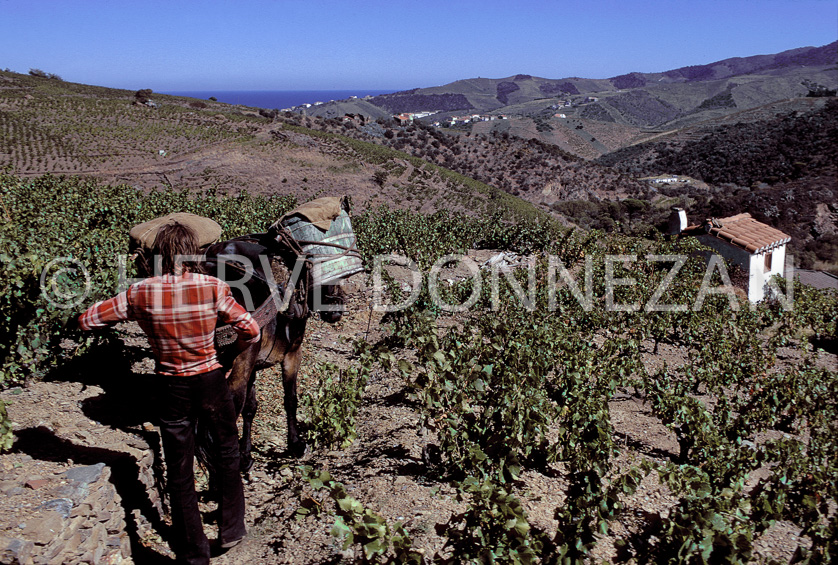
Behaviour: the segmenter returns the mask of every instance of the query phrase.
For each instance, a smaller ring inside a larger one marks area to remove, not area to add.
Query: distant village
[[[469,123],[485,121],[504,120],[509,118],[505,115],[491,115],[469,114],[460,116],[453,116],[443,121],[436,121],[432,123],[435,127],[452,126]],[[392,116],[394,119],[403,125],[411,121],[432,115],[438,112],[420,112],[416,113],[404,113]]]
[[[505,120],[509,118],[504,114],[499,115],[479,114],[469,114],[460,116],[453,116],[442,121],[436,121],[431,124],[437,127],[452,126],[476,122],[500,120]],[[423,111],[421,112],[406,112],[393,115],[392,119],[402,125],[406,125],[415,120],[425,118],[440,112],[436,111]],[[323,105],[325,103],[318,100],[318,102],[302,104],[293,108],[286,108],[281,111],[297,111]],[[364,116],[359,114],[345,114],[344,121],[352,120],[355,121],[366,121]],[[373,97],[368,96],[363,98],[365,100]],[[349,98],[352,99],[357,99],[356,95]]]
[[[321,101],[317,101],[313,103],[306,103],[290,108],[285,108],[281,110],[282,112],[291,111],[297,111],[323,105],[325,103]],[[369,100],[373,98],[370,94],[360,99],[365,100]],[[359,96],[350,96],[347,100],[357,100]],[[335,102],[335,100],[331,100],[328,102]]]
[[[452,127],[471,123],[510,119],[506,114],[463,114],[465,115],[451,116],[430,123],[435,127]],[[422,111],[418,112],[405,112],[392,115],[392,119],[403,126],[408,124],[418,119],[426,118],[440,112],[438,111]],[[551,109],[556,110],[598,102],[599,97],[587,96],[580,98],[559,100],[550,106]],[[337,101],[331,99],[327,102],[319,101],[301,104],[291,108],[285,108],[280,111],[287,111],[304,112],[308,109]],[[361,114],[345,114],[343,121],[352,121],[364,123],[370,118]],[[567,114],[559,112],[553,115],[558,118],[568,118]],[[370,101],[374,96],[368,95],[359,99]],[[350,96],[347,100],[358,100],[359,96]]]

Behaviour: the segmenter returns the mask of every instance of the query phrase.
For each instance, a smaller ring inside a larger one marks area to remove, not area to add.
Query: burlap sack
[[[152,249],[158,231],[162,226],[177,222],[192,228],[197,235],[199,248],[216,242],[220,237],[222,230],[221,226],[213,220],[190,213],[182,212],[177,212],[145,222],[134,227],[129,231],[131,250],[139,249],[148,250]]]
[[[301,205],[283,216],[277,223],[281,223],[283,219],[298,215],[302,217],[323,231],[327,231],[330,227],[332,221],[340,214],[343,204],[343,197],[323,197],[311,201]]]

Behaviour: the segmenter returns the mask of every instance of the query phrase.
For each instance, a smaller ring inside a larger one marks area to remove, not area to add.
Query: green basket
[[[342,210],[338,216],[332,221],[329,229],[325,232],[301,216],[296,215],[284,218],[281,223],[298,242],[312,264],[312,277],[315,285],[327,285],[364,271],[360,253],[356,247],[356,237],[352,228],[350,217],[346,210]]]

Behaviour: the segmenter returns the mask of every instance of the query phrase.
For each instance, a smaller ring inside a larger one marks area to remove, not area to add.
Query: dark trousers
[[[161,415],[161,433],[167,472],[174,536],[172,542],[179,561],[191,564],[208,564],[210,556],[209,542],[204,532],[194,484],[195,422],[200,417],[202,426],[207,426],[215,440],[212,455],[219,469],[218,483],[221,490],[219,505],[219,538],[221,543],[237,540],[246,533],[244,522],[244,496],[239,464],[239,452],[235,410],[223,369],[187,377],[168,377]]]

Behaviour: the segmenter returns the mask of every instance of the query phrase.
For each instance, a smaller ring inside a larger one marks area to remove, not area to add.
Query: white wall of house
[[[766,283],[774,275],[784,275],[786,245],[784,244],[766,253],[752,254],[745,250],[730,244],[716,237],[708,235],[703,235],[697,237],[702,244],[713,249],[730,262],[740,267],[749,274],[748,293],[749,302],[755,303],[764,299]],[[766,270],[766,257],[770,254],[768,260],[770,267]]]
[[[776,275],[785,276],[786,245],[784,244],[770,251],[770,257],[766,263],[766,253],[764,253],[754,257],[758,257],[763,261],[757,267],[762,266],[763,270],[763,294],[760,299],[764,298],[765,294],[765,286],[769,279]],[[770,263],[770,268],[767,270],[765,269]]]
[[[687,216],[685,210],[677,207],[672,207],[668,224],[668,234],[672,235],[679,234],[685,230],[688,226]]]

